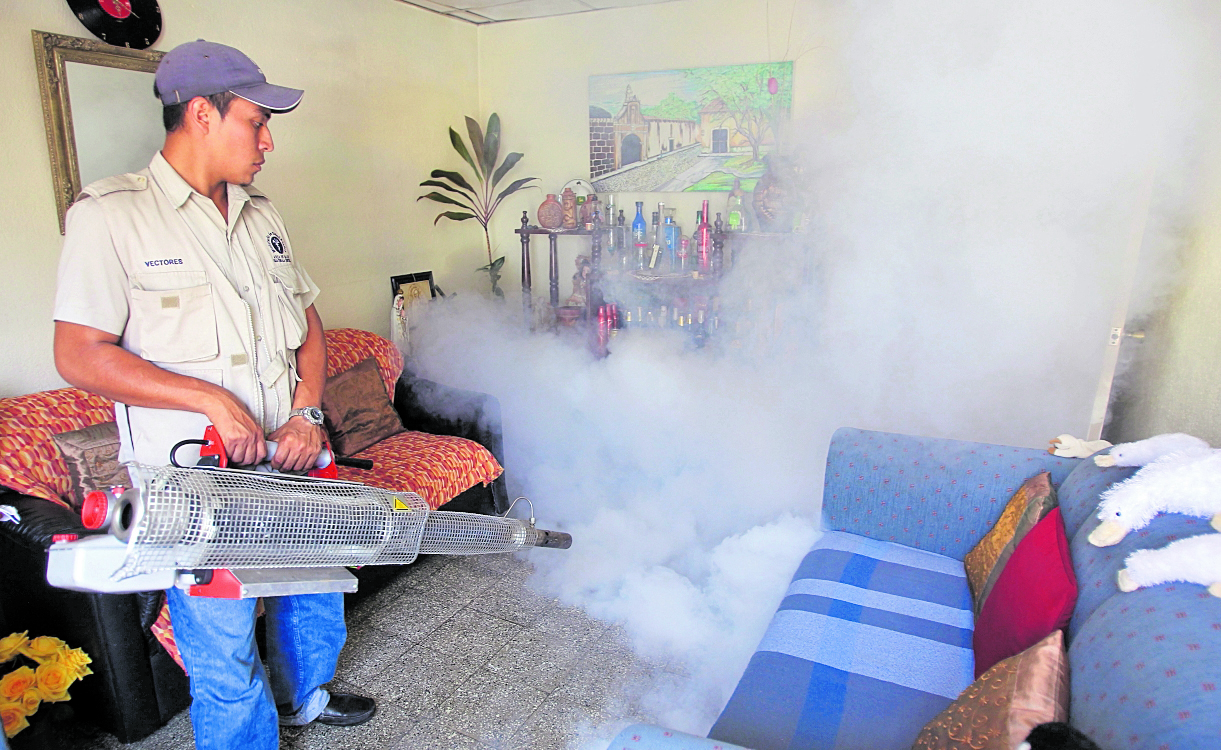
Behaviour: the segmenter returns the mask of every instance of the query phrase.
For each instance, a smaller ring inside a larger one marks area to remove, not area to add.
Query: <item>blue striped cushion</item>
[[[962,563],[946,556],[841,532],[826,532],[803,560],[780,607],[729,702],[708,736],[759,750],[857,748],[909,748],[921,728],[961,694],[973,680],[972,602]]]

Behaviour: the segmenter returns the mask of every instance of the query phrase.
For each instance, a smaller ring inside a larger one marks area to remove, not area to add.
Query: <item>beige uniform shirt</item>
[[[307,273],[295,262],[282,219],[265,195],[251,187],[228,185],[228,222],[209,198],[193,190],[158,152],[146,170],[100,180],[86,187],[67,214],[65,239],[59,269],[54,319],[85,325],[119,336],[122,347],[167,370],[212,382],[237,395],[269,434],[287,420],[297,377],[295,351],[304,341],[308,329],[305,313],[319,292]],[[180,440],[201,437],[209,419],[199,413],[115,404],[122,446],[119,460],[158,465],[169,463],[169,449]],[[189,466],[198,458],[197,446],[180,449],[178,462]]]

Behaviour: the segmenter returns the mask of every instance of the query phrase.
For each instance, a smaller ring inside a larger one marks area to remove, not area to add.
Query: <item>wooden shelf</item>
[[[630,297],[640,297],[640,304],[647,302],[650,311],[657,300],[664,307],[673,298],[693,298],[701,309],[709,309],[710,300],[715,296],[723,261],[724,232],[713,232],[710,271],[696,276],[689,274],[645,275],[603,266],[603,242],[609,227],[600,225],[592,229],[549,229],[529,224],[529,212],[523,211],[519,227],[513,231],[519,236],[522,248],[522,280],[523,306],[526,320],[533,320],[533,273],[531,265],[531,238],[545,235],[548,239],[548,302],[553,310],[561,309],[559,293],[558,238],[564,236],[589,237],[591,271],[587,302],[580,317],[588,325],[593,325],[599,308],[607,302],[602,289],[603,282],[615,285],[621,290],[630,290]],[[693,332],[701,343],[706,332],[701,323],[700,333]],[[599,350],[605,354],[604,346]]]
[[[592,236],[595,232],[604,230],[593,230],[581,228],[573,229],[550,229],[534,226],[527,226],[527,227],[515,229],[514,232],[520,235],[546,235],[563,236],[567,235],[578,236]]]
[[[690,273],[682,274],[643,275],[635,271],[605,270],[602,275],[608,280],[614,282],[638,284],[645,286],[689,286],[708,285],[715,286],[719,281],[706,273],[697,277]]]

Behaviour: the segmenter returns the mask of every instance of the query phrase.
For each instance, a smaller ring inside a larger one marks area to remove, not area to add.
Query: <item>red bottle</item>
[[[711,246],[711,228],[708,222],[709,208],[708,201],[704,199],[699,224],[696,229],[693,237],[698,263],[699,270],[706,271],[710,270]]]

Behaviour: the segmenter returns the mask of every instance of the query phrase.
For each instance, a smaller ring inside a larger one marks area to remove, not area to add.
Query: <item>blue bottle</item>
[[[643,201],[636,201],[636,215],[632,223],[631,227],[635,256],[635,266],[637,270],[644,270],[647,263],[646,255],[648,247],[647,234],[647,224],[643,216]]]
[[[674,223],[674,219],[672,214],[668,212],[664,220],[663,228],[664,232],[664,243],[668,255],[669,267],[673,273],[680,270],[678,256],[680,237],[681,235],[679,226]]]

